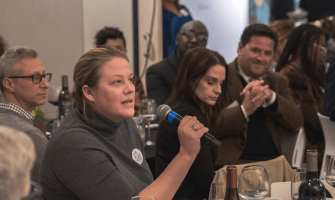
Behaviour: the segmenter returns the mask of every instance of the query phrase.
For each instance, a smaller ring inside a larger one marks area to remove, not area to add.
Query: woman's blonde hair
[[[93,49],[82,55],[75,65],[73,77],[74,85],[74,90],[72,94],[73,102],[73,110],[80,104],[84,105],[83,106],[83,114],[87,120],[87,111],[91,108],[87,103],[87,101],[83,93],[82,88],[85,84],[86,85],[91,88],[93,88],[97,86],[101,77],[100,71],[102,66],[108,61],[116,57],[120,57],[125,59],[129,61],[126,55],[120,51],[110,46],[104,45]]]

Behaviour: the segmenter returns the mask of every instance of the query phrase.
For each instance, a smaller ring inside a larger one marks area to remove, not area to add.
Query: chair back
[[[281,140],[281,147],[282,155],[284,155],[291,166],[294,167],[301,168],[305,151],[306,143],[306,136],[305,132],[303,128],[296,132],[288,132],[280,128]]]
[[[318,116],[320,120],[323,131],[325,142],[325,150],[321,168],[320,173],[320,179],[323,180],[326,178],[326,169],[329,162],[330,157],[334,155],[335,155],[335,122],[331,121],[330,121],[329,117],[323,115],[319,113],[318,112]]]

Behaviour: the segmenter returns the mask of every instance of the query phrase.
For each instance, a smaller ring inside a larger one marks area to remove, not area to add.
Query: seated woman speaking
[[[76,63],[73,76],[75,87],[73,94],[74,108],[64,119],[61,125],[52,136],[45,151],[41,166],[40,183],[43,188],[42,197],[47,200],[130,200],[132,196],[153,196],[160,200],[165,199],[172,199],[179,186],[186,175],[200,149],[200,137],[209,130],[194,117],[187,116],[181,121],[178,132],[181,142],[179,153],[162,174],[154,181],[147,163],[143,154],[144,150],[143,145],[135,124],[131,118],[134,114],[135,87],[133,83],[133,75],[128,63],[126,55],[113,47],[102,46],[86,52]],[[193,131],[192,126],[199,127],[198,131]]]
[[[211,127],[215,117],[221,109],[217,102],[226,90],[226,76],[228,68],[224,58],[217,52],[204,48],[196,48],[187,52],[182,59],[173,91],[166,102],[171,108],[175,112],[182,116],[189,115],[196,116],[199,121],[207,127]],[[179,188],[173,199],[184,199],[201,200],[208,197],[210,186],[215,174],[215,163],[217,156],[217,149],[211,149],[209,145],[202,142],[200,151],[190,169],[185,179]],[[178,136],[178,127],[171,124],[166,121],[162,121],[157,132],[156,147],[156,168],[158,175],[163,173],[178,154],[181,143]]]

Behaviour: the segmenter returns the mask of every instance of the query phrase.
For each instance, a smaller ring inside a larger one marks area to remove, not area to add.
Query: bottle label
[[[324,197],[305,197],[304,200],[326,200],[326,198]]]
[[[63,101],[59,101],[59,117],[62,118],[61,116],[66,117],[69,112],[70,112],[72,108],[72,104],[71,100],[61,100]]]

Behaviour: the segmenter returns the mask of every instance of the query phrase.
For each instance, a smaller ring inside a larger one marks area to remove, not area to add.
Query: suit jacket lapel
[[[228,86],[229,96],[228,98],[229,102],[233,102],[233,101],[237,100],[239,104],[241,104],[243,99],[240,95],[240,93],[243,89],[244,88],[240,75],[237,73],[236,68],[237,67],[236,64],[238,62],[236,60],[229,64],[229,84]]]

